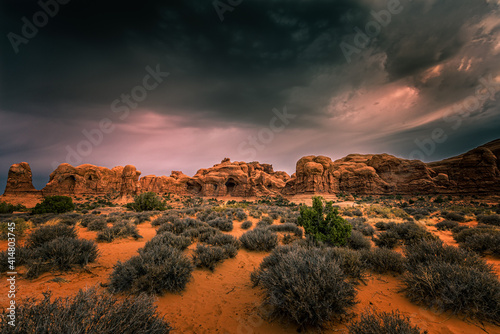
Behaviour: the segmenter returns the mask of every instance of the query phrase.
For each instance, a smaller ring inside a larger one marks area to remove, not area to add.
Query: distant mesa
[[[38,196],[65,195],[74,197],[108,195],[115,197],[129,197],[140,193],[152,191],[159,194],[170,194],[216,197],[230,196],[239,197],[250,197],[271,195],[324,194],[341,193],[371,195],[410,194],[463,194],[500,193],[500,138],[458,156],[436,162],[427,163],[417,160],[407,160],[387,154],[351,154],[334,162],[327,156],[305,156],[296,163],[296,172],[291,176],[281,171],[274,171],[272,165],[255,162],[233,162],[226,158],[220,163],[208,168],[200,169],[192,178],[179,171],[173,171],[169,177],[150,175],[140,177],[141,172],[131,165],[115,167],[111,169],[86,164],[75,167],[68,164],[62,164],[50,174],[50,180],[42,190],[36,190],[32,183],[32,174],[30,166],[24,162],[12,165],[9,171],[7,185],[3,196]]]

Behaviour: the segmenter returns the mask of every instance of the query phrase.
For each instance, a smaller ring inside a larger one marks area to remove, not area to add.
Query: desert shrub
[[[452,234],[455,235],[461,232],[461,231],[469,229],[469,227],[464,225],[459,225],[451,229]]]
[[[239,239],[243,246],[245,248],[252,251],[269,251],[278,245],[278,238],[276,234],[267,229],[256,228],[243,234]]]
[[[172,229],[171,231],[176,234],[180,234],[188,230],[193,229],[199,229],[199,228],[208,226],[207,224],[197,219],[189,218],[185,218],[178,221],[177,221],[172,224]]]
[[[31,232],[27,239],[26,246],[30,248],[36,248],[50,241],[60,237],[77,238],[77,232],[73,226],[62,225],[58,224],[59,225],[54,225],[42,226],[35,229]]]
[[[400,254],[389,249],[385,248],[376,248],[372,250],[365,250],[361,251],[361,259],[365,266],[374,272],[382,274],[389,272],[397,273],[400,274],[404,272],[405,268],[405,258]]]
[[[246,221],[241,224],[241,228],[246,230],[252,227],[253,223],[252,225],[252,222],[247,220],[248,221]]]
[[[493,215],[478,215],[477,218],[478,222],[482,224],[500,226],[500,215],[496,214],[491,214]]]
[[[27,262],[28,270],[26,274],[28,278],[36,278],[42,273],[50,270],[54,268],[58,270],[65,271],[70,270],[73,265],[77,265],[84,266],[91,262],[94,262],[98,256],[98,247],[93,241],[68,237],[58,237],[34,249],[31,258]]]
[[[14,212],[15,211],[21,211],[26,209],[26,207],[20,204],[16,205],[4,202],[0,202],[0,214],[9,214]]]
[[[191,243],[191,238],[184,236],[178,236],[170,232],[163,232],[165,233],[158,234],[145,244],[144,249],[146,251],[153,247],[157,245],[163,245],[168,246],[182,250],[186,249]]]
[[[205,226],[197,229],[197,237],[200,242],[205,242],[209,240],[212,237],[221,233],[220,232],[218,229],[208,226]]]
[[[7,240],[9,233],[13,234],[16,238],[20,238],[24,237],[26,230],[30,227],[28,222],[21,218],[17,218],[11,221],[6,221],[0,222],[0,239],[5,240]]]
[[[205,267],[213,271],[214,271],[216,265],[228,258],[225,251],[222,247],[216,246],[207,246],[198,244],[193,254],[193,262],[196,267]]]
[[[36,214],[55,213],[58,214],[75,210],[75,205],[74,205],[71,197],[63,196],[49,196],[44,199],[43,202],[37,204],[31,213]]]
[[[243,220],[247,219],[248,216],[247,215],[244,211],[240,210],[242,211],[237,211],[235,215],[235,219],[239,221],[243,221]]]
[[[492,272],[491,266],[487,264],[485,260],[481,258],[476,254],[450,245],[444,245],[441,240],[425,241],[411,245],[405,246],[404,253],[407,260],[408,269],[421,265],[427,266],[433,263],[445,263],[467,267],[472,267],[484,272]]]
[[[171,327],[157,311],[153,299],[145,295],[129,297],[125,299],[119,299],[97,288],[93,288],[86,290],[80,290],[75,296],[62,298],[61,297],[53,299],[50,293],[44,293],[43,299],[28,298],[16,305],[16,316],[23,321],[16,321],[15,327],[8,324],[9,309],[4,308],[0,315],[0,332],[17,334],[26,333],[73,333],[104,334],[126,333],[149,334],[165,334],[171,332]]]
[[[500,256],[500,230],[492,228],[469,228],[461,231],[453,235],[455,240],[458,242],[460,247],[469,250],[482,254],[487,253],[492,253],[493,255]]]
[[[351,235],[348,240],[347,245],[348,247],[356,250],[365,249],[370,249],[371,247],[371,242],[366,238],[364,236],[361,232],[354,230],[351,233]]]
[[[174,215],[167,215],[165,216],[161,216],[153,220],[151,223],[152,226],[160,226],[169,223],[173,224],[174,223],[179,221],[180,219],[178,216]]]
[[[346,280],[346,276],[337,261],[329,257],[319,249],[306,249],[299,247],[281,246],[271,254],[273,261],[264,260],[260,267],[252,274],[252,281],[262,287],[264,295],[264,303],[272,307],[272,316],[289,319],[297,323],[302,328],[309,326],[319,326],[337,317],[344,316],[355,303],[356,291],[351,283]]]
[[[273,224],[266,220],[259,220],[261,221],[257,222],[256,227],[259,228],[264,228],[268,227],[272,225]]]
[[[205,242],[210,245],[222,247],[225,253],[228,258],[234,258],[237,254],[240,247],[240,242],[236,237],[229,235],[219,233],[212,236],[208,238]]]
[[[351,232],[351,225],[344,219],[340,216],[337,209],[333,207],[332,203],[328,202],[326,206],[323,206],[322,199],[321,197],[313,197],[313,207],[301,206],[300,211],[300,215],[298,219],[298,225],[304,227],[306,235],[310,235],[313,239],[333,245],[342,246],[346,244]]]
[[[269,225],[273,224],[274,219],[270,216],[266,216],[262,217],[261,221],[263,221],[263,222],[268,224]]]
[[[397,311],[392,311],[391,313],[385,312],[378,312],[371,310],[361,314],[360,320],[352,323],[348,326],[349,334],[418,334],[422,333],[418,326],[411,326],[410,318],[402,315]],[[422,332],[427,334],[427,331]]]
[[[398,234],[394,231],[393,230],[389,230],[379,234],[376,238],[373,239],[375,243],[378,247],[382,247],[390,249],[394,248],[400,244],[400,238]]]
[[[143,223],[149,220],[153,214],[154,213],[143,212],[142,213],[138,213],[133,215],[130,220],[133,224],[138,225]]]
[[[331,248],[327,248],[321,249],[320,253],[324,253],[328,258],[336,261],[346,276],[355,280],[359,280],[362,279],[365,269],[365,267],[362,261],[360,252],[346,248],[340,247],[333,247]]]
[[[96,220],[98,220],[103,219],[98,215],[91,214],[85,216],[81,219],[80,224],[82,227],[87,228],[90,223]]]
[[[464,222],[465,220],[465,219],[464,215],[456,212],[443,212],[442,215],[446,220],[449,220],[459,222]]]
[[[274,232],[290,232],[295,234],[296,236],[301,237],[303,236],[303,230],[299,228],[296,224],[288,223],[284,223],[286,224],[268,226],[268,229]]]
[[[490,321],[500,325],[500,283],[497,277],[489,272],[482,271],[477,268],[443,262],[433,262],[426,266],[418,265],[403,275],[404,289],[407,296],[412,302],[443,311],[449,311],[469,318]]]
[[[451,230],[456,227],[459,226],[459,223],[455,221],[448,220],[444,220],[444,221],[439,222],[436,224],[435,225],[436,228],[441,231],[446,230]]]
[[[156,193],[152,192],[147,192],[141,194],[134,197],[134,202],[127,204],[127,207],[133,210],[138,212],[147,211],[152,211],[157,210],[162,211],[166,209],[165,202],[161,200],[161,199]]]
[[[210,225],[210,226],[218,229],[221,231],[229,232],[233,230],[233,223],[231,220],[223,218],[218,218],[208,221],[208,225]]]
[[[374,240],[375,244],[379,247],[384,247],[392,249],[401,243],[401,242],[406,245],[414,244],[423,240],[435,240],[438,238],[424,228],[412,222],[405,222],[400,224],[389,224],[388,229],[377,236]]]
[[[103,219],[96,219],[98,220],[94,220],[89,223],[88,222],[87,229],[90,231],[101,231],[107,228],[107,222]]]
[[[366,224],[366,219],[363,217],[359,217],[355,218],[351,218],[346,220],[351,224],[353,230],[356,230],[362,233],[363,235],[368,236],[373,236],[373,235],[375,231],[373,227],[367,223]]]
[[[375,225],[376,228],[381,231],[385,231],[390,229],[391,227],[392,226],[396,224],[393,222],[377,222]]]
[[[411,222],[405,222],[403,223],[394,225],[393,228],[405,245],[413,244],[420,241],[425,240],[435,240],[439,238],[435,236],[429,232],[423,227]]]
[[[133,257],[123,263],[119,261],[115,266],[110,278],[110,290],[115,293],[124,292],[129,292],[137,294],[142,292],[161,295],[166,292],[179,292],[183,290],[192,276],[193,266],[188,258],[178,249],[164,245],[157,244],[152,246],[147,250],[139,249],[139,255]]]
[[[137,240],[142,237],[138,232],[136,225],[129,222],[120,222],[115,224],[111,227],[107,227],[104,229],[98,232],[96,240],[99,242],[111,242],[116,239],[123,238],[131,237]]]

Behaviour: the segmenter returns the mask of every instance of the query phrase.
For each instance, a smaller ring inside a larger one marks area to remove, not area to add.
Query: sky
[[[169,175],[175,169],[193,176],[198,169],[212,166],[227,157],[236,161],[256,161],[273,164],[275,169],[293,174],[297,160],[306,155],[326,155],[335,160],[351,153],[388,153],[404,158],[434,161],[459,154],[500,137],[500,0],[226,0],[160,1],[0,0],[0,189],[4,189],[9,166],[24,161],[31,165],[35,187],[42,188],[59,163],[76,165],[87,163],[108,167],[133,164],[145,175]]]

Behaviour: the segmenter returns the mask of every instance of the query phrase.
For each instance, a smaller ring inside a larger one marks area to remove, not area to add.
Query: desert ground
[[[491,322],[468,318],[461,314],[430,308],[412,303],[402,290],[404,286],[400,273],[378,273],[367,268],[355,286],[357,303],[344,315],[319,327],[301,328],[291,320],[270,318],[269,308],[263,304],[263,291],[261,287],[254,287],[249,277],[271,251],[252,251],[241,246],[236,255],[217,264],[213,270],[201,267],[196,267],[183,291],[152,296],[158,311],[173,328],[172,333],[291,333],[296,332],[347,333],[349,324],[360,319],[359,315],[368,309],[390,312],[396,310],[410,319],[411,324],[431,333],[500,333],[500,328]],[[260,198],[225,198],[210,202],[201,198],[194,200],[184,197],[169,199],[170,207],[165,211],[135,213],[118,204],[111,206],[93,204],[96,199],[75,201],[77,205],[76,211],[68,215],[41,215],[44,219],[20,213],[2,216],[2,221],[20,217],[28,222],[29,227],[18,243],[22,245],[28,240],[31,232],[41,226],[56,225],[66,220],[66,224],[75,226],[78,238],[95,241],[100,231],[90,231],[88,221],[105,219],[108,229],[121,219],[133,221],[137,215],[143,215],[134,221],[140,238],[124,237],[115,239],[110,242],[97,242],[99,255],[95,261],[85,266],[75,266],[66,271],[52,269],[33,278],[27,278],[27,266],[18,266],[17,299],[22,300],[28,297],[41,297],[44,292],[50,291],[53,298],[71,296],[80,290],[95,286],[105,290],[110,285],[110,276],[119,261],[123,263],[138,254],[138,250],[155,237],[160,226],[151,223],[172,213],[182,218],[197,218],[202,209],[217,212],[228,210],[244,211],[246,218],[234,219],[232,229],[223,233],[239,238],[248,230],[242,228],[243,221],[251,221],[253,230],[262,218],[274,212],[278,213],[272,220],[272,225],[282,225],[280,212],[298,212],[298,204],[311,206],[312,196],[302,195],[289,198],[288,206],[277,206],[274,200],[258,203]],[[358,219],[363,227],[370,226],[374,233],[363,236],[369,242],[372,249],[378,248],[374,242],[382,231],[374,224],[393,222],[399,224],[410,221],[436,236],[446,245],[459,247],[451,231],[436,228],[436,224],[445,220],[446,213],[452,210],[462,216],[455,225],[473,228],[479,224],[477,217],[486,214],[495,215],[498,211],[498,198],[448,198],[443,203],[430,196],[421,197],[389,198],[338,197],[331,195],[324,198],[337,206],[341,216],[347,219]],[[500,274],[500,257],[487,250],[479,254],[492,267],[498,278]],[[0,290],[0,305],[8,305],[8,289],[6,284],[2,284]],[[199,242],[194,241],[182,252],[191,259]],[[392,250],[403,255],[404,245],[399,243]],[[288,232],[276,232],[281,244],[285,243],[284,236]],[[0,250],[7,250],[7,240],[0,240]],[[116,294],[121,298],[128,296],[127,292]],[[300,237],[293,236],[294,243]],[[260,216],[255,215],[255,211],[260,211]]]

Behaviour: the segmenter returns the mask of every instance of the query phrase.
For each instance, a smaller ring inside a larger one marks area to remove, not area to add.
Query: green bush
[[[9,309],[4,307],[0,314],[0,332],[16,334],[33,333],[76,333],[99,334],[131,333],[140,334],[168,334],[172,328],[157,311],[153,299],[145,295],[123,298],[118,298],[95,288],[87,290],[80,290],[75,296],[53,299],[50,293],[44,293],[43,299],[29,298],[16,305],[16,316],[18,320],[15,327],[8,324]]]
[[[9,214],[14,212],[15,211],[22,211],[26,210],[26,207],[25,206],[20,204],[16,205],[4,202],[0,202],[0,214]]]
[[[345,246],[350,236],[352,227],[347,221],[340,216],[337,209],[335,209],[330,201],[324,206],[321,197],[313,197],[313,207],[301,206],[300,211],[300,215],[298,218],[298,225],[304,227],[305,233],[317,241],[325,242],[331,245],[341,246]]]
[[[378,312],[371,310],[362,314],[361,315],[360,320],[355,322],[348,326],[349,334],[413,334],[428,333],[427,331],[421,332],[419,327],[411,325],[410,318],[402,315],[397,311],[392,311],[391,313],[385,312]]]
[[[152,192],[146,192],[134,197],[134,202],[126,204],[128,205],[126,207],[138,212],[147,211],[152,211],[159,210],[161,211],[166,210],[166,205],[156,193]]]
[[[37,204],[31,213],[36,214],[55,213],[58,214],[72,211],[75,209],[75,205],[74,205],[71,197],[65,196],[49,196],[44,199],[43,202]]]

